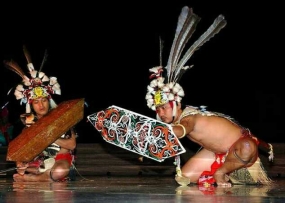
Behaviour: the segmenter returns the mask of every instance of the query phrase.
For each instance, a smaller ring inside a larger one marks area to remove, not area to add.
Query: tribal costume
[[[172,45],[166,67],[161,65],[150,69],[151,74],[150,78],[153,79],[147,88],[147,93],[145,98],[147,101],[147,106],[154,111],[160,106],[169,103],[172,109],[172,113],[173,121],[176,116],[177,110],[177,104],[180,103],[185,94],[183,88],[178,83],[184,73],[193,66],[185,66],[186,62],[190,59],[194,52],[200,48],[204,43],[208,41],[223,28],[227,25],[223,15],[219,15],[208,29],[208,30],[201,35],[185,53],[181,60],[180,59],[181,55],[186,44],[193,34],[200,19],[200,17],[195,14],[192,9],[186,6],[183,7],[179,16],[175,36]],[[230,178],[233,183],[269,183],[270,181],[258,157],[258,159],[254,164],[246,169],[242,169],[235,171],[230,174]],[[255,139],[248,130],[239,125],[238,123],[228,116],[220,113],[206,111],[205,106],[201,106],[201,109],[195,107],[188,106],[183,111],[182,115],[174,125],[179,125],[183,130],[184,134],[180,138],[186,136],[186,130],[184,126],[180,124],[180,120],[185,116],[199,114],[205,116],[217,116],[225,118],[239,126],[246,132],[247,136],[251,136]],[[207,180],[211,184],[215,181],[207,176],[212,176],[214,173],[223,163],[227,154],[227,153],[218,155],[216,160],[212,166],[212,170],[207,172],[206,171],[201,174],[202,176],[198,182],[198,183],[202,183]],[[177,177],[181,179],[182,185],[186,185],[190,183],[190,180],[183,176],[180,167],[180,158],[178,155],[175,160]],[[269,154],[270,154],[269,159],[273,160],[273,150],[270,144],[264,143],[270,149]],[[246,174],[250,174],[251,178],[245,178]],[[158,114],[156,114],[157,119],[161,120]],[[241,170],[245,173],[240,173]]]
[[[8,61],[4,61],[5,66],[19,75],[22,79],[22,83],[18,85],[15,89],[14,94],[17,100],[20,100],[20,104],[26,104],[26,113],[19,116],[25,127],[29,127],[39,119],[32,113],[31,104],[35,98],[36,99],[44,97],[48,98],[50,110],[56,108],[57,106],[51,95],[56,94],[61,95],[61,89],[56,77],[50,77],[46,76],[44,72],[41,72],[41,70],[47,57],[47,52],[45,55],[39,71],[35,70],[29,52],[24,45],[23,51],[27,61],[28,62],[27,66],[31,77],[26,76],[24,72],[21,68],[16,62],[12,60]],[[52,168],[56,160],[67,160],[70,165],[70,173],[74,168],[74,150],[70,150],[68,153],[62,154],[58,154],[61,148],[58,144],[53,143],[45,149],[36,157],[32,161],[28,163],[29,167],[37,167],[40,173]],[[70,139],[72,135],[72,131],[77,137],[74,127],[60,137],[60,139]],[[52,175],[51,178],[53,180]]]

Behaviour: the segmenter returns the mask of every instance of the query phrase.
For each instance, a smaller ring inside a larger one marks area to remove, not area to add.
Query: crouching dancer
[[[169,124],[172,124],[174,132],[178,138],[186,137],[192,141],[200,145],[201,149],[182,166],[181,170],[179,155],[176,159],[177,167],[176,181],[181,185],[188,185],[190,182],[205,185],[218,184],[216,185],[230,187],[232,183],[269,184],[271,181],[263,167],[258,154],[258,145],[262,144],[269,149],[270,159],[273,160],[273,150],[271,145],[261,141],[256,137],[247,129],[241,126],[230,117],[220,113],[212,112],[207,111],[203,106],[198,108],[196,107],[183,105],[181,101],[184,94],[184,90],[178,83],[182,76],[189,66],[184,66],[195,50],[199,49],[203,44],[216,34],[227,24],[222,15],[218,16],[209,28],[185,53],[182,59],[179,60],[183,48],[194,31],[196,26],[200,19],[190,8],[184,7],[180,14],[175,36],[166,68],[160,66],[150,69],[153,79],[147,89],[146,99],[148,107],[157,112],[157,119]]]

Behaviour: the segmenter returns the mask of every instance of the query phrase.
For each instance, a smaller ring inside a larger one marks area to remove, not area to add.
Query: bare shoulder
[[[180,120],[180,124],[181,124],[185,127],[189,129],[189,131],[192,131],[193,127],[194,128],[196,121],[197,114],[195,115],[188,115],[184,117]]]

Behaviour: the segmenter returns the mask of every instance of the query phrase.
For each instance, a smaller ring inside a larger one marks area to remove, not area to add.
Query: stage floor
[[[132,176],[128,177],[122,176],[118,177],[108,176],[86,177],[79,177],[74,181],[62,183],[19,183],[13,182],[12,178],[0,178],[0,193],[1,195],[0,202],[15,203],[22,202],[20,203],[53,202],[69,203],[84,202],[125,203],[129,202],[144,203],[151,202],[155,203],[186,202],[201,203],[234,202],[269,203],[285,203],[285,178],[276,178],[271,186],[241,185],[235,185],[230,188],[213,187],[209,188],[200,188],[195,184],[184,187],[177,185],[172,176],[157,177],[149,176]]]

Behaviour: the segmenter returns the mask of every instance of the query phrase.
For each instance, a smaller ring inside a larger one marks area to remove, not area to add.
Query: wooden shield
[[[76,124],[83,119],[84,111],[84,99],[77,99],[65,101],[59,104],[58,107],[52,110],[45,116],[38,120],[36,123],[29,127],[24,129],[21,134],[9,143],[8,148],[6,160],[9,161],[16,161],[27,162],[31,161],[45,149],[63,134]]]
[[[186,152],[179,140],[174,133],[171,125],[162,122],[134,112],[118,107],[113,105],[102,111],[86,116],[91,123],[101,134],[104,140],[109,143],[141,155],[159,162],[163,161],[167,158],[173,157],[182,153]]]

